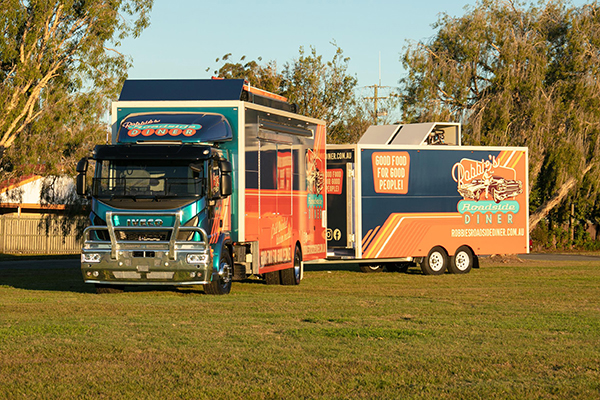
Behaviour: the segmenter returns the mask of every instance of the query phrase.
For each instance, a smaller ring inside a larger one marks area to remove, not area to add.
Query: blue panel
[[[120,95],[119,101],[172,101],[215,100],[240,100],[243,88],[244,80],[240,79],[217,80],[215,79],[202,79],[198,80],[126,80]]]
[[[384,148],[376,150],[362,150],[362,180],[363,236],[370,229],[383,224],[392,213],[424,213],[457,212],[457,205],[463,199],[457,190],[457,185],[452,176],[453,165],[463,158],[469,158],[488,159],[488,154],[497,156],[499,151],[479,151],[476,156],[470,150],[443,150],[427,149],[422,151],[418,150],[390,150]],[[385,194],[375,192],[372,156],[374,153],[395,151],[407,152],[410,158],[408,189],[406,194]]]

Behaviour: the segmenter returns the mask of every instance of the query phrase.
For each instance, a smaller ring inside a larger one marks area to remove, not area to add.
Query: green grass
[[[421,276],[416,269],[405,273],[362,274],[352,267],[307,271],[299,287],[268,286],[256,281],[234,283],[230,296],[206,296],[200,288],[151,290],[138,289],[115,295],[95,295],[91,286],[83,285],[78,271],[68,268],[13,270],[0,269],[0,398],[17,399],[243,398],[256,399],[317,398],[339,399],[356,398],[476,399],[505,398],[543,399],[600,398],[600,266],[587,263],[547,263],[492,264],[487,262],[467,275]]]

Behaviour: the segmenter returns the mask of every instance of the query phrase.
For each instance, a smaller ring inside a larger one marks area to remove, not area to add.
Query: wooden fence
[[[0,216],[0,253],[11,254],[78,254],[81,250],[81,240],[78,240],[74,232],[64,237],[58,229],[50,229],[47,235],[43,222],[43,217],[39,216],[30,216],[21,214],[21,216],[7,215]],[[52,225],[58,226],[61,217],[53,217]]]

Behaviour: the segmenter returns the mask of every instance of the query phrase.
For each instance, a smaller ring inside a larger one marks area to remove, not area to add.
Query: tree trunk
[[[551,210],[559,204],[567,196],[570,191],[576,184],[578,180],[573,177],[566,181],[561,188],[552,197],[547,200],[530,216],[529,225],[529,232],[532,232],[540,221],[548,215]],[[585,174],[591,170],[594,165],[592,162],[591,164],[587,165],[583,171],[581,177],[585,176]]]

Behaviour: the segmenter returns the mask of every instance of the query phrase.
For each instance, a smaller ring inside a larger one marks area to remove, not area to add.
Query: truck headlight
[[[84,263],[99,263],[101,260],[101,254],[97,253],[82,253],[81,258],[81,262]]]
[[[190,264],[204,264],[208,262],[208,255],[206,254],[197,254],[191,253],[193,254],[187,254],[186,259],[187,263]]]

